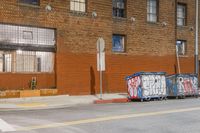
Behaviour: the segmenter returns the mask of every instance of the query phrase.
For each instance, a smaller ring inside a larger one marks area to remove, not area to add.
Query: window
[[[0,51],[0,72],[53,72],[54,64],[54,53],[50,52],[46,52],[30,51],[15,50],[13,51]]]
[[[0,72],[11,72],[11,63],[12,57],[11,53],[7,52],[0,51]]]
[[[125,36],[123,35],[118,35],[114,34],[112,38],[112,51],[115,52],[124,52],[125,51],[124,46],[125,40]]]
[[[36,27],[31,27],[15,25],[4,24],[0,24],[0,72],[32,72],[30,73],[37,72],[53,72],[54,70],[54,63],[55,43],[55,30],[53,29],[40,28]]]
[[[186,25],[186,5],[184,4],[178,4],[177,7],[177,24],[178,26],[182,26]]]
[[[70,0],[70,10],[73,11],[82,12],[86,12],[86,0]]]
[[[116,17],[125,17],[126,13],[125,4],[126,6],[126,0],[113,0],[113,16]]]
[[[186,53],[186,41],[181,40],[177,40],[176,43],[176,50],[179,56],[180,55],[185,55]]]
[[[158,0],[147,0],[147,21],[150,22],[157,22],[158,20]]]
[[[20,3],[28,4],[35,5],[39,5],[39,0],[19,0]]]

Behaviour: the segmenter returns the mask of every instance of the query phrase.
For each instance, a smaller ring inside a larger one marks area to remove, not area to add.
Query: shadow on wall
[[[95,73],[93,68],[91,65],[90,70],[90,87],[91,95],[95,95],[96,94],[95,87]]]

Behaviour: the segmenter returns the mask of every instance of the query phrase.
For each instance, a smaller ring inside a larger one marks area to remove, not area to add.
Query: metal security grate
[[[0,72],[53,72],[54,66],[54,62],[55,42],[55,31],[56,30],[52,29],[33,27],[22,26],[16,25],[0,24]]]

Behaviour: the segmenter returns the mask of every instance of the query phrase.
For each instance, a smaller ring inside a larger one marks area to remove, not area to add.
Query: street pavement
[[[190,98],[186,99],[177,99],[160,101],[142,102],[116,103],[108,104],[85,104],[66,107],[60,108],[53,108],[33,110],[20,110],[0,111],[0,126],[1,122],[6,125],[7,129],[3,129],[2,133],[7,132],[6,130],[10,130],[10,132],[19,133],[61,133],[139,133],[137,132],[146,133],[200,133],[200,98]]]

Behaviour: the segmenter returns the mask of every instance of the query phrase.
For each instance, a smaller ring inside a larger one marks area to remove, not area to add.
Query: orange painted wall
[[[173,74],[177,71],[178,72],[175,55],[173,56],[142,56],[120,55],[106,55],[106,70],[103,74],[103,88],[105,93],[114,92],[126,92],[126,86],[125,77],[132,74],[136,72],[144,71],[149,72],[158,72],[163,71],[169,74]],[[60,94],[80,95],[87,94],[94,94],[99,92],[99,73],[96,69],[96,54],[57,54],[57,87]],[[181,72],[186,73],[193,73],[193,65],[194,63],[193,58],[183,57],[180,60]]]
[[[6,90],[13,89],[11,90],[18,89],[30,89],[30,82],[32,78],[32,77],[36,77],[37,81],[37,87],[38,89],[43,88],[55,88],[56,84],[55,79],[55,74],[28,74],[12,73],[1,73],[0,76],[0,89],[8,89]]]

